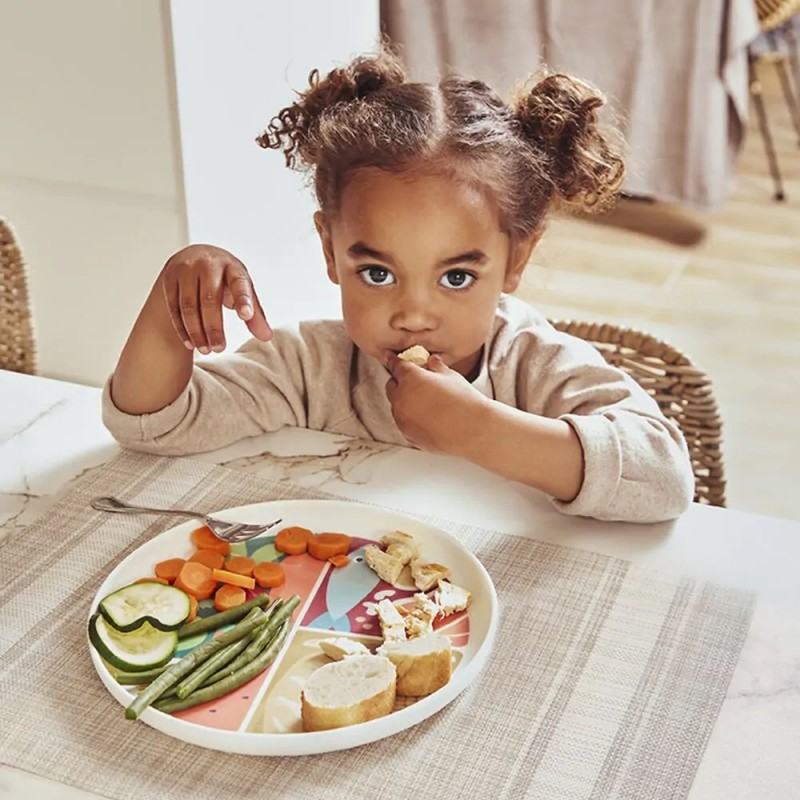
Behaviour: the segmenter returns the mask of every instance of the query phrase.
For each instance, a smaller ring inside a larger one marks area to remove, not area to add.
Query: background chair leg
[[[798,37],[794,25],[794,20],[790,20],[787,24],[784,34],[784,38],[788,47],[789,59],[794,79],[795,98],[800,100],[800,47],[798,43]],[[800,147],[800,135],[797,142]],[[800,134],[800,128],[798,128],[798,134]]]
[[[800,142],[800,102],[798,102],[798,92],[800,92],[800,82],[793,86],[791,77],[785,61],[787,54],[781,50],[778,41],[779,34],[786,43],[790,58],[792,54],[797,61],[797,44],[793,29],[790,29],[791,22],[778,32],[773,30],[768,33],[768,39],[770,46],[775,54],[774,64],[779,77],[783,94],[790,112],[795,129],[798,135],[798,142]],[[793,44],[789,37],[795,38]]]
[[[760,83],[757,79],[754,62],[754,57],[750,55],[749,62],[750,92],[752,97],[758,120],[760,131],[765,148],[768,164],[775,188],[774,200],[779,201],[785,201],[785,195],[776,155],[770,131]]]

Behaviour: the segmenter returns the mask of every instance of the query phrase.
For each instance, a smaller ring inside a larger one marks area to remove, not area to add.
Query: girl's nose
[[[437,326],[437,316],[433,304],[432,299],[427,297],[425,293],[406,291],[399,296],[392,310],[390,323],[394,329],[414,332],[418,332],[434,330]]]

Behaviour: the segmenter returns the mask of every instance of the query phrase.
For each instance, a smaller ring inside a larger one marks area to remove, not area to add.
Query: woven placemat
[[[436,524],[462,540],[486,566],[498,590],[501,618],[495,649],[485,670],[459,698],[430,719],[393,737],[352,750],[299,758],[270,758],[233,755],[193,747],[139,723],[128,722],[93,670],[84,636],[89,603],[103,579],[124,556],[175,522],[169,518],[132,517],[94,512],[87,502],[96,495],[113,494],[132,502],[211,510],[274,499],[328,498],[321,493],[190,460],[125,453],[83,477],[48,513],[2,548],[6,579],[0,588],[0,690],[0,758],[6,764],[116,799],[249,798],[461,798],[686,798],[745,638],[752,611],[752,597],[746,593],[643,568],[619,559],[438,520]]]

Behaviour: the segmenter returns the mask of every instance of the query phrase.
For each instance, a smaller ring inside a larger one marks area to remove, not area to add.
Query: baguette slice
[[[301,693],[301,712],[304,731],[323,731],[361,723],[392,713],[396,698],[396,671],[394,665],[386,658],[375,655],[352,655],[343,660],[324,665],[313,672]]]
[[[421,637],[402,641],[385,642],[378,650],[378,654],[385,656],[396,666],[397,680],[396,691],[399,696],[422,697],[430,694],[448,683],[452,674],[452,651],[450,638],[436,634],[430,634]]]

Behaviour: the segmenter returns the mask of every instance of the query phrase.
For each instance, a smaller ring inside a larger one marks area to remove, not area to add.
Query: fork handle
[[[134,514],[145,513],[180,516],[188,516],[201,519],[205,519],[206,515],[199,512],[185,510],[153,508],[149,507],[131,505],[123,502],[114,497],[108,496],[94,498],[90,503],[93,508],[97,510],[126,514]]]

